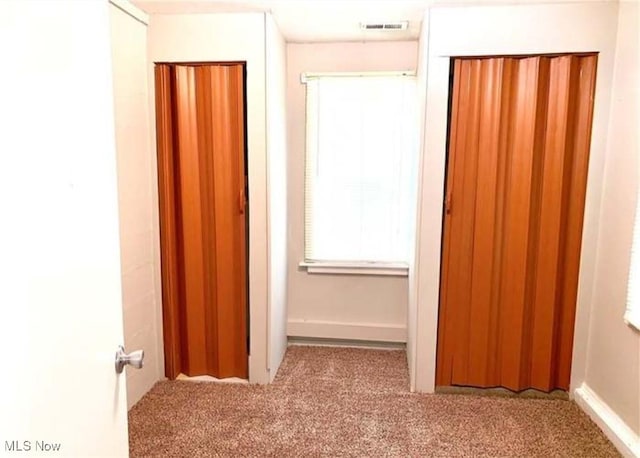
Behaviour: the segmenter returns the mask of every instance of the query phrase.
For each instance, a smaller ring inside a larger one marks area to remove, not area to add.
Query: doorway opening
[[[218,63],[157,63],[155,67],[162,280],[165,375],[173,380],[179,375],[248,378],[249,321],[248,300],[248,204],[246,102],[246,70],[244,61]]]
[[[569,389],[578,276],[595,85],[597,53],[583,54],[458,58],[452,59],[452,73],[448,149],[437,353],[436,386],[504,387],[514,391],[534,389],[546,392]]]

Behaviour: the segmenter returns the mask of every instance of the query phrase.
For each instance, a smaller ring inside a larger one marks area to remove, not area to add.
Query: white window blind
[[[408,258],[412,222],[415,209],[415,196],[417,145],[416,79],[409,76],[368,75],[342,76],[320,76],[307,78],[306,123],[305,218],[305,261],[406,262]]]
[[[640,191],[639,189],[636,210],[632,247],[630,273],[629,274],[627,309],[625,315],[625,321],[636,328],[640,330]]]

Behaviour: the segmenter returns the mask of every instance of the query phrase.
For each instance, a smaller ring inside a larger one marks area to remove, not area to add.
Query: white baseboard
[[[584,383],[574,391],[574,399],[581,409],[587,413],[619,451],[626,457],[640,457],[640,437],[587,385]]]
[[[311,337],[288,337],[288,346],[300,346],[323,347],[355,348],[377,350],[406,350],[406,343],[400,342],[375,341],[359,340],[335,339]]]
[[[389,325],[366,323],[351,323],[311,320],[289,319],[287,325],[287,335],[290,337],[304,337],[334,339],[375,341],[388,342],[406,342],[406,326],[402,325]]]

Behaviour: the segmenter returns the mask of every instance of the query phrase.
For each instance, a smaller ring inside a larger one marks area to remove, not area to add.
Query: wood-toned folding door
[[[244,64],[158,64],[155,68],[163,296],[163,310],[166,376],[174,378],[181,373],[189,376],[204,375],[246,378],[248,365],[247,332],[246,211]]]
[[[574,322],[597,55],[581,55],[474,58],[454,59],[444,229],[436,384],[484,387],[504,387],[517,391],[530,388],[546,391],[569,388]]]

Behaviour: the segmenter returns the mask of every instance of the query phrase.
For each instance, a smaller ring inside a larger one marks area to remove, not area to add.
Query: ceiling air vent
[[[408,27],[408,21],[398,21],[400,22],[377,23],[361,23],[361,29],[366,30],[406,30]]]

